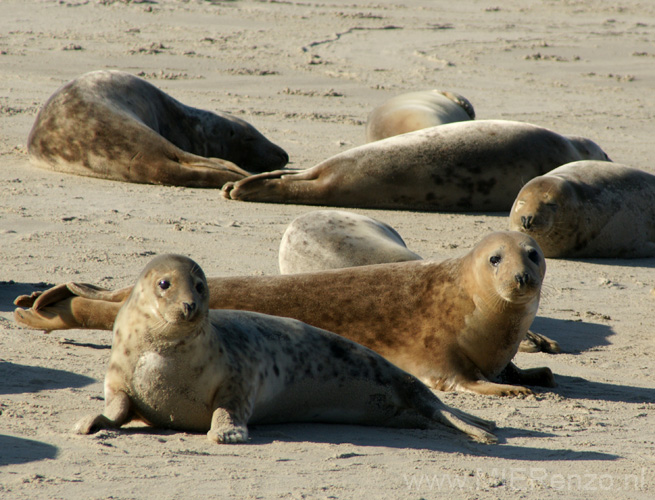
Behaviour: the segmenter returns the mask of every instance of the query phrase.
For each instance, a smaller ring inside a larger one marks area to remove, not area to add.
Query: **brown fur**
[[[116,71],[97,71],[85,74],[68,83],[54,93],[39,112],[28,139],[28,149],[31,161],[39,167],[66,173],[130,182],[202,187],[221,187],[225,182],[244,178],[251,172],[260,172],[283,167],[289,158],[282,149],[269,141],[250,124],[230,115],[201,110],[182,104],[146,81],[127,73]]]
[[[366,138],[368,142],[375,141],[421,129],[454,122],[474,119],[475,115],[473,107],[469,101],[461,95],[446,91],[428,90],[402,94],[391,98],[375,108],[368,116],[366,127]]]
[[[446,124],[385,139],[354,148],[334,156],[311,168],[294,173],[284,170],[255,175],[239,181],[226,183],[222,191],[224,197],[232,200],[333,206],[444,211],[508,211],[525,181],[568,162],[585,159],[608,160],[607,155],[589,139],[563,136],[547,129],[526,123],[500,120],[477,120]]]
[[[537,311],[545,265],[540,249],[531,238],[516,232],[490,234],[463,257],[442,262],[418,261],[351,268],[314,273],[281,276],[214,278],[209,280],[211,308],[247,310],[288,317],[334,332],[369,347],[433,387],[445,390],[461,390],[498,395],[528,393],[528,388],[491,382],[509,366]],[[34,306],[31,310],[16,309],[15,320],[32,327],[49,330],[61,327],[72,328],[82,326],[110,329],[112,324],[106,321],[120,306],[120,302],[101,302],[94,298],[70,297],[51,306],[48,298],[17,298],[17,305]],[[554,385],[550,369],[538,369],[537,379],[541,385]],[[502,256],[499,265],[495,266],[488,260],[493,256]],[[111,296],[115,300],[123,300],[125,291]]]
[[[547,257],[639,258],[655,256],[655,176],[637,169],[613,163],[594,161],[582,161],[564,165],[527,183],[519,193],[510,212],[509,225],[511,229],[524,232],[536,239]]]

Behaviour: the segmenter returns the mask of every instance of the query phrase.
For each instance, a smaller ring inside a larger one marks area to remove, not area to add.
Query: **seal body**
[[[251,173],[281,168],[289,161],[286,152],[271,142],[247,122],[224,113],[214,113],[184,105],[144,80],[128,73],[117,71],[95,71],[81,76],[63,86],[52,95],[38,114],[28,139],[28,150],[31,161],[37,166],[60,172],[130,182],[202,187],[221,187],[226,181],[244,178]]]
[[[422,258],[407,248],[401,236],[390,226],[380,221],[356,213],[333,210],[321,210],[309,212],[298,217],[288,226],[281,240],[279,251],[279,269],[282,274],[290,274],[373,264],[417,260]]]
[[[530,389],[517,384],[553,386],[555,381],[548,367],[520,371],[511,362],[537,312],[542,282],[546,267],[541,250],[532,238],[519,232],[499,232],[490,234],[462,257],[439,262],[421,260],[290,275],[222,278],[213,278],[208,281],[211,309],[245,310],[298,319],[303,322],[336,333],[370,348],[433,388],[444,390],[464,390],[483,394],[510,395],[531,393]],[[111,328],[117,309],[130,291],[106,292],[78,285],[70,284],[57,287],[41,295],[17,299],[17,305],[33,305],[31,310],[16,309],[16,321],[32,327],[50,330],[58,328]]]
[[[595,161],[581,161],[564,165],[527,183],[518,194],[510,213],[510,228],[531,235],[539,244],[547,257],[639,258],[655,256],[655,175],[619,164]]]
[[[465,98],[457,93],[433,89],[402,94],[389,99],[372,110],[368,117],[366,125],[366,138],[368,142],[375,141],[417,130],[454,122],[471,120],[475,118],[475,114],[472,104]]]
[[[366,144],[338,154],[309,169],[293,173],[282,170],[257,175],[224,185],[222,193],[226,199],[250,201],[334,206],[445,211],[508,211],[525,181],[568,162],[586,159],[608,160],[607,155],[589,139],[563,136],[541,127],[521,122],[494,120],[474,120],[441,125]]]
[[[177,255],[165,255],[156,258],[146,267],[116,318],[110,360],[105,382],[106,413],[83,418],[76,426],[77,433],[88,433],[104,427],[117,427],[133,419],[139,419],[158,427],[208,433],[210,440],[221,443],[247,441],[247,423],[322,422],[407,427],[433,427],[444,424],[460,430],[481,441],[493,443],[492,423],[447,407],[425,386],[375,353],[335,334],[289,319],[242,311],[209,311],[209,293],[203,271],[190,259]]]

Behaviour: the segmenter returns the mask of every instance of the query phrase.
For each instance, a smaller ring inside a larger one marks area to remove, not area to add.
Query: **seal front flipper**
[[[547,337],[541,334],[535,333],[530,330],[526,333],[526,337],[521,342],[519,348],[519,352],[531,352],[529,353],[542,352],[554,354],[561,352],[561,348],[558,342]]]
[[[76,434],[91,434],[103,429],[111,428],[115,429],[120,427],[131,420],[131,405],[128,395],[122,391],[118,391],[108,402],[103,413],[99,415],[88,415],[77,422],[73,429]]]
[[[237,443],[243,443],[248,441],[248,431],[246,422],[238,422],[230,412],[223,408],[217,408],[212,415],[211,426],[207,434],[209,440],[220,444]]]
[[[505,382],[512,384],[522,384],[546,387],[556,387],[556,383],[552,371],[546,367],[523,369],[518,368],[514,363],[510,362],[502,371],[498,378]]]

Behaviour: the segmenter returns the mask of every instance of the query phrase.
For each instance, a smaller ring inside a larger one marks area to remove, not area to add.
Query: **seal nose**
[[[527,273],[520,273],[515,275],[515,280],[519,286],[520,287],[529,284],[531,280],[529,274]]]
[[[192,318],[196,310],[196,303],[194,302],[184,302],[183,305],[183,315],[186,320],[188,320]]]
[[[524,229],[529,229],[531,226],[533,221],[533,217],[531,216],[521,216],[521,222]]]

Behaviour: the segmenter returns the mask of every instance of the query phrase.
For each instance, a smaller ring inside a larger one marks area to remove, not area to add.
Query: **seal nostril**
[[[521,216],[521,222],[524,229],[528,229],[531,227],[533,218],[532,216]]]
[[[183,304],[184,314],[186,318],[189,318],[194,312],[196,308],[196,306],[195,302],[186,302],[184,303]]]
[[[521,273],[523,274],[519,274],[515,275],[515,281],[521,286],[528,284],[530,281],[529,275],[526,273]]]

